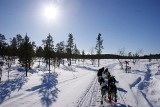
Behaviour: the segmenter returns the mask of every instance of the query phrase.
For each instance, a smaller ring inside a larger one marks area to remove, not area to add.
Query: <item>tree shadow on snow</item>
[[[127,91],[122,88],[119,88],[118,86],[117,90],[122,92],[127,93]]]
[[[23,77],[23,76],[19,77],[18,77],[15,79],[8,80],[0,84],[0,104],[2,104],[4,100],[8,97],[10,97],[12,91],[18,90],[18,92],[27,81],[28,81],[27,78]]]
[[[41,96],[41,101],[42,105],[47,106],[45,107],[49,107],[51,105],[53,105],[51,104],[57,100],[55,99],[59,96],[57,96],[59,89],[58,91],[58,87],[57,89],[56,86],[58,82],[56,78],[57,78],[57,74],[53,74],[51,73],[49,74],[50,73],[43,75],[43,78],[41,79],[42,83],[41,86],[42,86],[39,91],[39,95],[40,93],[42,97]]]
[[[48,73],[48,68],[45,66],[41,66],[33,68],[32,69],[31,71],[30,69],[30,73],[34,74],[32,73],[39,73],[37,72],[42,71],[44,73],[46,70]]]
[[[25,71],[24,67],[20,67],[16,69],[18,70],[17,71],[21,72],[25,72]]]
[[[152,64],[148,64],[146,65],[147,69],[147,71],[144,76],[144,80],[138,85],[138,89],[141,90],[145,89],[146,88],[150,85],[150,80],[152,75],[151,74],[151,68],[150,70],[151,65],[155,64],[153,62]]]
[[[130,88],[133,88],[134,87],[141,82],[141,77],[138,77],[131,85],[130,83]]]
[[[141,75],[143,76],[144,73],[145,75],[145,72],[140,70],[131,70],[131,72],[129,73]]]
[[[69,71],[76,72],[75,68],[74,68],[71,66],[65,66],[65,65],[61,68],[65,71]]]

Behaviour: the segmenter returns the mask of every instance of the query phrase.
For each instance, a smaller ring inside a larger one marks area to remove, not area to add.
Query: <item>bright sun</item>
[[[51,21],[52,20],[56,20],[59,14],[59,10],[58,7],[57,7],[53,5],[49,4],[49,5],[44,6],[43,10],[43,14],[46,19],[47,20]]]

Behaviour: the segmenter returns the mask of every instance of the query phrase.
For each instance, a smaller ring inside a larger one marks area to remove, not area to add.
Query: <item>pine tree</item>
[[[60,41],[62,42],[56,44],[57,53],[62,54],[63,54],[65,50],[65,46],[64,41]]]
[[[47,36],[47,39],[42,41],[44,45],[44,57],[46,61],[49,65],[49,74],[50,72],[51,58],[53,58],[54,50],[54,46],[53,41],[54,43],[53,38],[50,34]]]
[[[16,37],[17,45],[17,49],[19,49],[21,44],[23,41],[23,39],[21,35],[19,34],[17,34]]]
[[[34,60],[36,56],[35,49],[36,47],[35,42],[32,42],[31,44],[30,51],[31,55],[30,53],[30,57],[32,57],[30,61],[29,59],[30,63],[29,61],[29,68],[30,70],[32,65],[33,66],[34,62],[33,64],[33,60]]]
[[[39,60],[39,68],[40,66],[40,61],[43,56],[44,56],[43,53],[43,49],[40,45],[40,47],[37,47],[36,50],[36,56]]]
[[[85,53],[84,49],[82,52],[82,56],[83,60],[82,59],[83,62],[83,66],[84,64],[85,58],[84,57]]]
[[[16,35],[17,47],[17,52],[19,58],[20,56],[20,45],[22,44],[23,40],[22,36],[19,34]]]
[[[60,61],[62,61],[62,55],[64,57],[65,50],[65,46],[64,41],[60,41],[62,42],[56,44],[56,49],[57,63],[59,68],[60,64]]]
[[[80,55],[80,52],[77,48],[76,43],[74,46],[73,52],[75,59],[75,64],[77,59],[77,57],[76,59],[77,55]]]
[[[7,47],[7,43],[5,41],[6,39],[4,35],[0,34],[0,56],[3,57],[3,60],[6,54],[6,51],[5,51]]]
[[[71,33],[68,35],[67,48],[67,54],[69,54],[70,58],[70,64],[68,65],[71,65],[71,61],[72,51],[74,46],[73,39],[73,35]]]
[[[77,48],[76,44],[74,45],[73,54],[78,55],[80,54],[80,52]]]
[[[11,42],[10,49],[11,47],[10,52],[11,50],[11,55],[15,61],[15,56],[18,56],[17,41],[15,37],[13,37],[13,39],[9,42]]]
[[[24,36],[24,41],[20,44],[19,51],[19,60],[22,66],[24,66],[26,71],[26,75],[27,77],[28,69],[30,69],[30,66],[33,60],[33,50],[34,52],[32,44],[30,41],[28,35],[27,37],[27,33],[25,37]]]
[[[100,56],[102,52],[102,49],[104,49],[102,44],[103,42],[103,40],[100,33],[99,33],[97,38],[95,39],[97,39],[97,43],[95,49],[97,50],[98,58],[98,66],[99,68],[100,60]]]

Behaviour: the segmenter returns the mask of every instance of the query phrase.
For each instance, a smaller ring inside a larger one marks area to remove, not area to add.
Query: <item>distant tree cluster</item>
[[[19,59],[19,63],[24,67],[26,72],[26,76],[29,69],[31,69],[35,59],[38,59],[39,61],[39,67],[40,65],[41,60],[42,60],[46,62],[46,66],[48,66],[50,72],[50,65],[59,66],[61,62],[63,65],[63,58],[67,58],[68,60],[68,65],[69,65],[73,64],[71,63],[72,59],[74,59],[76,64],[77,59],[82,59],[83,63],[85,58],[85,54],[84,49],[81,54],[80,51],[77,47],[77,46],[74,42],[73,34],[69,32],[68,39],[66,42],[62,41],[54,45],[54,38],[50,34],[45,38],[47,39],[42,40],[42,44],[41,46],[37,46],[36,47],[35,42],[31,41],[30,40],[29,36],[27,34],[23,37],[19,34],[12,38],[10,38],[10,43],[7,43],[6,40],[5,35],[1,34],[0,35],[0,57],[9,62],[9,61],[13,61],[14,62],[17,57]],[[97,55],[100,55],[102,52],[103,47],[102,44],[103,41],[100,33],[99,32],[97,39],[97,43],[95,48],[97,52]],[[98,60],[98,67],[99,65],[99,59],[101,58],[96,57]],[[93,49],[91,54],[93,55]],[[92,59],[95,57],[90,58]],[[92,60],[92,61],[93,62],[95,60]]]
[[[97,39],[96,37],[96,43],[95,47],[96,53],[94,53],[94,49],[92,48],[90,54],[86,54],[84,50],[81,53],[80,51],[77,47],[76,43],[74,43],[74,38],[72,33],[68,33],[68,39],[66,42],[62,41],[54,45],[54,39],[52,35],[48,34],[46,37],[46,39],[42,40],[42,44],[41,46],[37,46],[36,47],[35,42],[31,41],[30,40],[29,36],[27,34],[23,37],[19,34],[12,38],[10,38],[10,43],[7,43],[6,40],[5,35],[1,34],[0,35],[0,57],[2,57],[8,64],[8,68],[10,67],[12,63],[14,63],[16,58],[20,59],[19,60],[20,65],[24,67],[26,71],[26,77],[28,72],[30,68],[31,69],[35,59],[39,61],[39,67],[41,61],[46,62],[46,67],[48,66],[50,73],[50,67],[51,65],[58,66],[58,68],[60,64],[64,64],[64,58],[67,58],[69,67],[72,64],[71,61],[74,60],[76,64],[77,59],[82,59],[82,60],[84,64],[85,59],[90,59],[92,64],[96,63],[95,62],[95,59],[98,59],[98,66],[100,66],[100,59],[118,59],[122,68],[123,68],[123,59],[129,59],[133,61],[133,63],[135,63],[141,59],[160,59],[160,54],[152,54],[148,55],[140,56],[142,54],[142,50],[138,50],[135,54],[131,52],[128,53],[128,55],[125,55],[125,49],[123,49],[119,50],[118,55],[108,54],[102,54],[102,50],[104,49],[102,36],[99,32]]]

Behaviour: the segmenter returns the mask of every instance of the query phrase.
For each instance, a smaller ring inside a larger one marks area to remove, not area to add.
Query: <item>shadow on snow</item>
[[[148,87],[149,86],[149,82],[151,78],[152,75],[151,74],[150,66],[153,64],[148,64],[146,65],[147,67],[147,71],[144,76],[144,80],[138,85],[138,89],[140,90],[144,90],[143,89]]]
[[[26,78],[22,76],[20,77],[15,78],[17,79],[12,79],[8,81],[6,81],[0,84],[0,104],[2,104],[6,97],[10,97],[11,92],[17,90],[19,91],[22,87],[27,81],[27,78]]]
[[[57,78],[57,74],[53,74],[51,73],[49,74],[45,74],[42,79],[42,83],[43,87],[39,90],[39,94],[43,95],[42,96],[41,101],[42,105],[47,106],[45,107],[49,107],[52,103],[56,101],[57,95],[59,90],[57,90],[59,89],[54,86],[56,86],[58,82],[56,78]]]
[[[122,88],[118,87],[117,90],[122,92],[127,93],[127,91]]]
[[[55,73],[48,73],[44,74],[41,80],[42,82],[40,85],[32,87],[32,88],[25,91],[33,91],[38,90],[39,95],[40,93],[41,98],[41,102],[43,106],[48,107],[52,105],[52,103],[56,101],[57,95],[59,90],[58,89],[57,87],[56,89],[57,82],[58,84],[57,77],[58,75]]]
[[[65,71],[69,71],[76,72],[75,68],[74,68],[71,66],[65,66],[65,65],[61,68]]]
[[[58,89],[57,87],[56,89],[57,82],[58,84],[57,78],[57,74],[55,73],[47,73],[45,74],[44,74],[41,80],[42,83],[40,85],[32,87],[32,88],[25,91],[33,91],[38,90],[39,93],[41,97],[41,102],[43,106],[47,107],[51,106],[53,102],[55,102],[57,97],[58,97],[57,95],[59,90]]]

